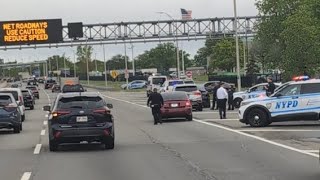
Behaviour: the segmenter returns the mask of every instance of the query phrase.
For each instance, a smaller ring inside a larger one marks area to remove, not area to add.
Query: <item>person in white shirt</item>
[[[217,100],[218,110],[219,108],[220,119],[226,119],[226,105],[228,97],[228,95],[227,90],[223,87],[223,83],[220,83],[219,87],[217,91]]]

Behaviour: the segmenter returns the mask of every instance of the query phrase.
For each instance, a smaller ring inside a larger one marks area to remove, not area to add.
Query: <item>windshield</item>
[[[19,100],[18,96],[18,92],[16,91],[2,91],[0,90],[1,93],[11,93],[17,102]]]
[[[0,106],[4,106],[9,104],[13,102],[12,101],[10,97],[11,96],[8,96],[0,95]]]
[[[158,84],[162,85],[166,80],[166,78],[154,78],[153,77],[152,82],[154,85],[160,85]]]
[[[23,96],[29,96],[30,95],[28,91],[22,91]]]
[[[84,88],[80,85],[64,85],[62,89],[64,93],[65,92],[84,92]]]
[[[170,81],[169,84],[169,86],[174,86],[179,84],[183,84],[183,81]]]
[[[197,89],[198,91],[197,86],[180,86],[182,87],[177,87],[176,86],[175,91],[179,91],[190,92],[197,91]]]
[[[188,98],[187,94],[185,93],[175,92],[171,92],[169,93],[163,93],[161,94],[164,100],[164,101],[179,100],[187,100]]]
[[[105,105],[103,99],[99,97],[95,97],[77,96],[79,97],[64,98],[60,99],[57,106],[58,109],[75,109],[73,108],[80,109],[94,109],[103,107]]]

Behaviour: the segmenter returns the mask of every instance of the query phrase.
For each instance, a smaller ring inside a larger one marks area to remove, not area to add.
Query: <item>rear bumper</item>
[[[71,127],[73,128],[65,128],[60,126],[62,125],[55,125],[51,126],[49,122],[49,138],[54,140],[60,143],[77,143],[81,141],[87,141],[89,142],[94,141],[98,141],[102,142],[111,138],[114,138],[114,128],[112,123],[106,123],[106,125],[101,127],[81,127],[77,128]]]
[[[171,117],[185,117],[189,115],[192,115],[192,109],[190,108],[177,108],[175,109],[161,109],[161,116],[164,117],[170,118]]]
[[[13,128],[15,126],[19,126],[21,123],[18,117],[14,118],[0,118],[0,128]]]
[[[202,101],[200,100],[196,100],[198,101],[191,101],[192,103],[192,107],[195,108],[199,108],[197,107],[202,106]]]

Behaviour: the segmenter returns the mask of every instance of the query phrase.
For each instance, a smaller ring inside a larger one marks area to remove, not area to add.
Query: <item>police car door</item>
[[[301,84],[292,84],[279,91],[275,94],[275,98],[272,102],[271,111],[271,116],[274,118],[296,118],[297,115],[299,115],[299,109],[303,108],[302,99],[300,96]]]
[[[251,88],[246,98],[244,99],[248,99],[255,98],[259,97],[259,95],[264,93],[265,95],[265,91],[266,91],[264,87],[265,85],[263,84],[259,84],[261,85],[257,85]]]
[[[300,118],[299,115],[298,110],[302,108],[303,107],[302,102],[302,98],[300,98],[300,96],[301,84],[292,84],[279,91],[275,94],[275,98],[273,102],[272,101],[271,112],[271,117],[276,118],[281,118],[281,120],[286,119],[296,118]]]
[[[310,83],[302,84],[301,87],[301,97],[300,97],[302,102],[303,108],[301,109],[301,113],[305,114],[302,120],[317,120],[319,119],[320,105],[320,82],[317,83]]]

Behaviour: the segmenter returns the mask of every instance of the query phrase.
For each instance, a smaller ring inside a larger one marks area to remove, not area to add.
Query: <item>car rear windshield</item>
[[[11,96],[1,95],[0,98],[0,106],[4,106],[9,104],[13,102],[12,101],[10,97]]]
[[[37,90],[37,88],[32,86],[28,86],[25,88],[32,90]]]
[[[84,92],[84,90],[82,86],[80,85],[64,85],[62,90],[64,91],[62,92]]]
[[[186,100],[188,99],[188,95],[187,97],[186,93],[180,92],[173,93],[175,92],[171,93],[165,93],[161,94],[164,100],[164,101],[177,100]]]
[[[183,84],[183,81],[171,81],[170,83],[169,81],[169,86],[173,86],[179,84]]]
[[[82,96],[79,96],[75,97],[68,97],[62,98],[58,101],[57,108],[60,109],[93,109],[100,108],[105,106],[105,104],[102,98],[100,97],[92,97]]]
[[[196,91],[197,90],[197,86],[182,86],[180,87],[176,87],[176,89],[174,90],[179,91],[189,92]]]
[[[30,95],[28,91],[22,91],[23,96],[29,96]]]
[[[17,102],[18,100],[18,92],[16,91],[1,91],[1,93],[11,93],[15,99]]]
[[[158,84],[162,85],[166,80],[166,78],[153,78],[153,80],[152,81],[154,85],[158,85]]]

